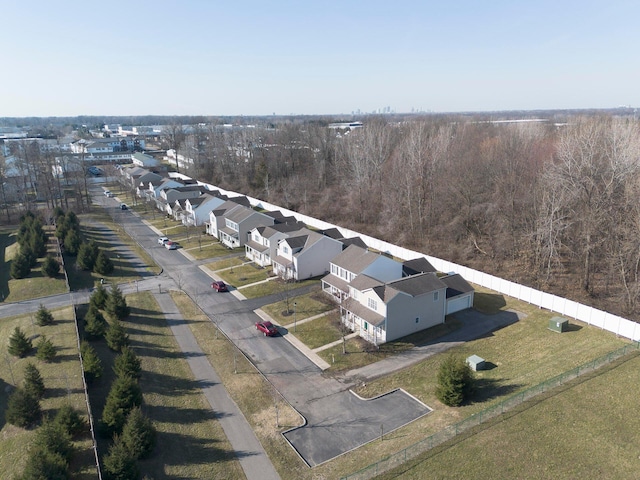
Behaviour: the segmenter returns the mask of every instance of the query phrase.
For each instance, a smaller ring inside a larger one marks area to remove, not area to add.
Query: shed
[[[466,363],[471,367],[471,369],[475,371],[482,370],[485,368],[485,360],[482,358],[474,354],[466,359]]]
[[[564,332],[568,330],[568,325],[569,323],[567,318],[557,316],[550,319],[548,327],[552,331],[560,333]]]

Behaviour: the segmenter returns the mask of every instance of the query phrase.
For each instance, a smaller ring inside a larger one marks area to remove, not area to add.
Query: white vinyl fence
[[[369,247],[405,260],[424,257],[440,272],[452,272],[457,273],[470,282],[498,292],[578,320],[614,333],[619,336],[636,341],[640,341],[640,324],[607,312],[525,286],[482,272],[418,252],[406,249],[375,238],[304,215],[251,197],[247,197],[253,206],[271,211],[280,210],[283,214],[292,216],[312,227],[320,229],[338,228],[345,238],[360,237]],[[230,197],[242,196],[238,193],[224,190],[212,185],[198,182],[210,189],[216,189]]]

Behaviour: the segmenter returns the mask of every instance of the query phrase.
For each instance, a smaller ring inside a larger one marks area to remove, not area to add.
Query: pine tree
[[[448,406],[459,406],[466,400],[473,390],[473,373],[470,367],[464,360],[453,355],[448,355],[441,364],[438,376],[438,383],[435,393],[437,398],[443,403]]]
[[[100,249],[95,262],[94,268],[94,272],[102,275],[106,275],[111,274],[114,270],[114,265],[104,250]]]
[[[48,277],[53,278],[57,277],[60,271],[60,263],[51,255],[47,255],[45,259],[42,264],[41,270],[43,274]]]
[[[141,404],[142,400],[142,394],[136,379],[126,376],[124,377],[117,377],[114,381],[108,394],[102,416],[102,422],[104,426],[109,434],[120,433],[126,421],[126,418],[131,409]]]
[[[32,480],[36,479],[57,480],[68,480],[69,476],[68,471],[68,463],[62,456],[46,451],[38,449],[32,449],[29,453],[22,476],[16,477],[20,480]]]
[[[45,388],[44,381],[38,369],[34,364],[30,362],[26,364],[25,369],[23,383],[23,387],[26,392],[32,395],[39,400],[44,396]]]
[[[105,306],[105,309],[110,316],[115,319],[121,320],[129,316],[130,312],[130,309],[126,303],[125,299],[117,285],[114,285],[111,289],[110,295],[107,299]]]
[[[50,311],[41,303],[35,315],[36,321],[39,326],[43,326],[50,325],[54,323],[54,318]]]
[[[28,276],[31,270],[31,265],[30,261],[24,254],[20,253],[12,259],[11,263],[10,272],[10,276],[15,279],[20,279],[24,278]]]
[[[17,388],[9,397],[7,407],[5,413],[5,418],[8,423],[24,428],[28,427],[34,424],[40,419],[42,414],[39,400],[32,395],[28,393],[23,389]]]
[[[139,378],[141,370],[141,361],[130,347],[126,346],[121,349],[121,354],[116,357],[113,369],[117,376],[130,376],[134,378]]]
[[[33,346],[31,340],[27,338],[25,334],[19,327],[15,327],[14,331],[9,340],[9,346],[8,350],[11,355],[19,357],[24,357],[32,350]]]
[[[52,342],[43,335],[42,335],[39,341],[36,346],[37,351],[36,356],[39,360],[47,363],[51,361],[55,358],[56,353],[56,349]]]
[[[95,265],[98,254],[99,249],[97,245],[94,241],[90,241],[81,245],[78,251],[77,258],[77,265],[81,268],[85,270],[93,270]]]
[[[107,330],[107,323],[102,314],[97,308],[92,305],[91,304],[84,318],[85,324],[84,329],[85,333],[89,339],[95,339],[103,337]]]
[[[79,232],[72,228],[65,236],[64,244],[65,252],[71,255],[77,255],[81,244],[81,240]]]
[[[64,429],[71,437],[75,437],[85,431],[87,427],[87,423],[77,410],[75,410],[70,404],[64,404],[58,411],[54,419],[54,422],[62,426]]]
[[[81,345],[81,354],[86,382],[89,384],[93,383],[96,379],[102,376],[103,368],[100,360],[94,348],[90,344],[85,341],[83,341]]]
[[[59,455],[69,462],[73,451],[73,447],[70,434],[66,430],[64,426],[54,421],[45,420],[41,426],[37,429],[36,436],[34,443],[34,448],[47,451],[51,453]]]
[[[107,342],[108,347],[113,351],[120,352],[129,342],[129,338],[122,323],[118,320],[114,320],[109,327],[105,335]]]
[[[138,407],[132,409],[129,413],[121,435],[121,439],[131,453],[137,460],[148,456],[154,449],[156,442],[156,431],[150,419],[143,415],[140,408]]]
[[[90,298],[90,306],[93,306],[98,309],[104,309],[109,294],[102,284],[99,284],[96,288],[92,294]]]
[[[140,475],[137,466],[136,461],[134,457],[123,442],[116,436],[113,443],[110,448],[108,454],[103,458],[104,480],[133,480],[138,479]]]

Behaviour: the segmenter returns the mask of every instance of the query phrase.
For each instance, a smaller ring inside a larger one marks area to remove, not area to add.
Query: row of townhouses
[[[320,231],[309,228],[293,216],[286,216],[279,211],[271,212],[259,211],[253,208],[248,198],[240,195],[232,197],[222,193],[215,187],[176,173],[167,174],[155,173],[139,166],[121,168],[123,182],[136,190],[138,196],[155,205],[158,209],[186,225],[203,226],[206,233],[214,237],[229,249],[243,248],[247,258],[259,266],[272,269],[273,274],[287,280],[300,280],[321,277],[322,291],[334,299],[340,310],[343,323],[366,340],[377,345],[444,323],[446,316],[471,307],[473,303],[474,291],[471,285],[458,274],[438,272],[424,257],[400,261],[370,250],[361,238],[344,238],[338,227]]]

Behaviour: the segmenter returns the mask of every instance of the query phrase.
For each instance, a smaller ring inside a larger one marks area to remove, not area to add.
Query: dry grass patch
[[[205,265],[208,269],[214,272],[218,272],[220,270],[226,269],[242,265],[247,262],[245,258],[240,254],[236,255],[229,258],[225,258],[214,262],[209,263]],[[229,251],[230,250],[225,249],[228,255]]]
[[[237,288],[268,279],[271,271],[265,268],[259,267],[254,264],[246,264],[219,272],[218,275],[227,283]]]
[[[283,300],[266,306],[261,308],[266,312],[281,325],[293,324],[294,318],[293,316],[294,302],[296,303],[295,308],[296,320],[298,321],[324,313],[335,309],[336,305],[325,295],[317,291]]]

